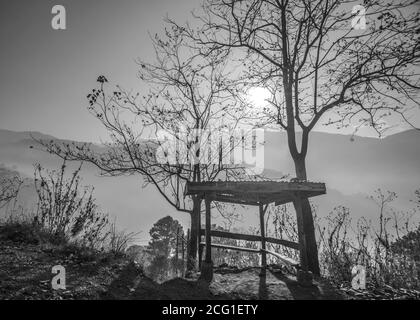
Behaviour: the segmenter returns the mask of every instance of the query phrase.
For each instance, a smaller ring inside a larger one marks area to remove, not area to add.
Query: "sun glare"
[[[266,101],[270,98],[270,91],[262,87],[255,87],[248,90],[249,101],[258,108],[262,108],[269,105],[270,104]]]

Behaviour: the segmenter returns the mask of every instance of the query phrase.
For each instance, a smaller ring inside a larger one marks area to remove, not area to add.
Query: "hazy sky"
[[[162,18],[168,14],[183,23],[188,17],[191,10],[201,2],[194,0],[83,0],[63,0],[57,1],[35,0],[0,0],[0,128],[19,131],[35,130],[62,138],[68,138],[82,140],[98,140],[99,136],[104,136],[104,132],[98,121],[87,112],[87,101],[86,96],[96,84],[97,75],[102,74],[124,86],[131,88],[137,85],[135,57],[150,59],[152,55],[148,32],[153,34],[162,30]],[[53,30],[51,26],[51,8],[57,4],[65,5],[67,13],[67,30]]]
[[[97,141],[106,135],[99,122],[88,113],[86,96],[96,85],[95,79],[101,74],[126,88],[135,88],[140,85],[136,76],[137,66],[134,61],[138,56],[148,61],[153,57],[148,32],[153,34],[163,30],[162,19],[168,14],[182,23],[189,18],[191,10],[200,4],[201,0],[62,0],[58,1],[36,0],[0,0],[0,128],[19,131],[39,131],[61,138],[89,141]],[[67,30],[53,30],[51,26],[51,8],[57,4],[64,5],[67,11]]]

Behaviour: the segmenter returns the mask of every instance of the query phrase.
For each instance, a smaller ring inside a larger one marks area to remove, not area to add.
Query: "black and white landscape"
[[[0,299],[171,299],[191,300],[378,299],[420,299],[420,5],[415,1],[204,0],[158,1],[64,1],[57,6],[48,1],[6,0],[0,6]],[[279,191],[243,189],[242,182],[258,185],[286,186]],[[191,185],[200,188],[215,187],[213,192],[191,193]],[[312,182],[325,183],[325,190],[311,191]],[[180,310],[171,308],[161,311],[175,314]]]

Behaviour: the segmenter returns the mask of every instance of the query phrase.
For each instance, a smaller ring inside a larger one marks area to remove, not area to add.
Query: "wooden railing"
[[[250,241],[256,241],[260,242],[262,241],[262,237],[258,235],[254,235],[237,233],[215,230],[211,230],[209,234],[213,237],[227,238],[232,239]],[[297,250],[299,250],[299,245],[298,243],[287,240],[274,238],[270,237],[265,237],[265,241],[271,243],[277,244]],[[200,235],[205,235],[205,229],[201,229],[200,231]]]
[[[260,254],[264,252],[268,254],[270,254],[274,256],[280,260],[282,264],[292,267],[298,268],[299,267],[299,263],[292,259],[288,257],[282,255],[273,251],[261,249],[257,249],[242,247],[228,245],[220,244],[216,244],[212,243],[211,246],[213,248],[225,249],[230,250],[241,251],[255,253]],[[200,246],[201,248],[205,247],[205,243],[201,241]]]
[[[210,236],[213,237],[225,238],[238,240],[253,241],[262,242],[263,239],[267,242],[280,245],[294,249],[299,251],[299,244],[288,240],[280,239],[269,237],[263,237],[259,235],[255,235],[236,233],[229,232],[217,230],[210,230]],[[273,251],[267,250],[263,247],[260,249],[249,248],[215,243],[211,243],[211,247],[215,248],[249,252],[261,254],[265,257],[265,254],[270,254],[274,256],[280,260],[282,264],[293,267],[298,267],[299,263],[290,258]],[[205,243],[200,241],[199,260],[201,263],[201,257]],[[205,229],[200,229],[200,237],[205,234]]]

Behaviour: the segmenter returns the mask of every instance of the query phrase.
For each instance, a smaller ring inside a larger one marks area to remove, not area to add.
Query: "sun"
[[[251,104],[257,109],[263,110],[265,106],[266,107],[269,106],[269,102],[266,100],[270,99],[271,95],[270,91],[268,89],[261,87],[255,87],[248,90],[248,99]]]

